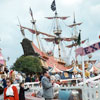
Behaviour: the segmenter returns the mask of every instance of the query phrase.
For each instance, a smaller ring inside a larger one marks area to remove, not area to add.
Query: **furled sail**
[[[70,42],[71,41],[76,40],[76,38],[63,38],[59,37],[61,38],[42,38],[48,42],[53,42],[58,43],[60,41],[66,41]]]
[[[75,46],[78,46],[78,43],[74,43],[65,47],[70,48],[71,48]],[[85,43],[87,39],[82,41],[81,40],[81,44],[84,44]]]
[[[67,20],[65,19],[69,18],[69,16],[65,17],[66,16],[62,17],[44,17],[48,19],[53,19],[57,18],[63,20]]]
[[[56,37],[53,35],[51,35],[43,32],[37,31],[34,30],[26,27],[20,26],[24,29],[26,29],[32,33],[35,34],[39,35],[40,34],[50,37]]]
[[[73,24],[68,26],[68,27],[73,28],[73,27],[78,25],[78,26],[82,24],[83,23],[75,23]]]

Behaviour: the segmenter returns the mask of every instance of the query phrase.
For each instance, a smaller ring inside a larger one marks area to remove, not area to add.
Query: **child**
[[[29,90],[29,88],[25,89],[24,88],[24,83],[22,83],[24,82],[20,83],[20,87],[19,96],[19,100],[25,100],[25,91]]]

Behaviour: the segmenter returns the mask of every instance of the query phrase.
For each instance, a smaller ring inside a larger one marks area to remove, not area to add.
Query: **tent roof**
[[[79,68],[75,66],[70,69],[66,71],[73,72],[81,72],[83,71],[79,69]]]
[[[96,72],[100,71],[94,64],[91,69],[88,71],[92,72]]]
[[[63,72],[54,66],[52,70],[50,72],[52,73],[61,72]]]

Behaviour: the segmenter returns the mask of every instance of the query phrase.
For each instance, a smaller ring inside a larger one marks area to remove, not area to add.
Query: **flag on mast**
[[[81,41],[81,33],[79,33],[78,40],[77,39],[77,43],[80,47]]]
[[[51,10],[54,11],[56,10],[56,7],[55,0],[54,0],[51,5]]]

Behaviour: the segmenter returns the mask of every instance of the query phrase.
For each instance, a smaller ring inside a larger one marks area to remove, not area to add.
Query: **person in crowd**
[[[35,82],[35,78],[33,74],[31,77],[31,82]]]
[[[75,73],[75,77],[77,80],[78,76],[78,72]]]
[[[9,68],[5,67],[4,70],[8,76],[8,74],[9,70],[7,69]]]
[[[61,79],[65,79],[64,73],[60,72],[60,75]]]
[[[35,82],[39,82],[39,80],[38,75],[35,80]]]
[[[0,87],[0,100],[4,100],[3,93],[4,89],[1,85]]]
[[[20,84],[19,96],[19,100],[25,100],[25,91],[29,90],[29,88],[25,89],[24,88],[24,83],[22,81]]]
[[[13,83],[12,80],[9,78],[6,79],[7,86],[4,90],[4,100],[19,100],[19,98],[18,91],[16,87],[11,84]]]
[[[75,73],[72,73],[72,79],[76,78],[75,77]]]
[[[2,79],[0,74],[0,84],[2,84]]]
[[[88,78],[90,77],[90,72],[86,70],[85,71],[85,77]]]
[[[55,76],[56,80],[60,80],[61,79],[60,75],[56,72]]]
[[[39,78],[39,82],[40,81],[42,80],[43,74],[41,74]]]
[[[77,74],[77,78],[81,78],[81,73],[78,72]]]
[[[0,72],[3,73],[4,73],[4,65],[0,64]]]
[[[4,90],[4,89],[1,85],[0,87],[0,95],[2,95]]]
[[[55,75],[51,75],[50,78],[51,80],[55,81],[56,80]]]
[[[59,79],[58,81],[57,79],[56,84],[61,85],[61,83]]]
[[[90,73],[90,77],[93,77],[93,73],[91,71]]]
[[[76,86],[76,80],[72,80],[72,86]]]
[[[53,93],[54,95],[53,90],[53,83],[55,82],[50,80],[50,76],[45,70],[44,75],[41,81],[43,89],[43,96],[45,99],[46,100],[52,100],[54,96]]]
[[[15,82],[15,71],[13,70],[11,70],[9,74],[11,75],[9,75],[13,82],[14,80]]]
[[[40,88],[36,95],[36,97],[40,98],[43,97],[43,90],[44,89]],[[42,87],[41,81],[40,80],[39,86]]]
[[[23,79],[20,73],[18,73],[19,84],[20,83],[21,83]]]
[[[30,75],[28,75],[25,80],[25,82],[31,82],[31,78]]]
[[[4,74],[2,77],[2,80],[3,88],[6,88],[7,87],[6,82],[6,78]]]

